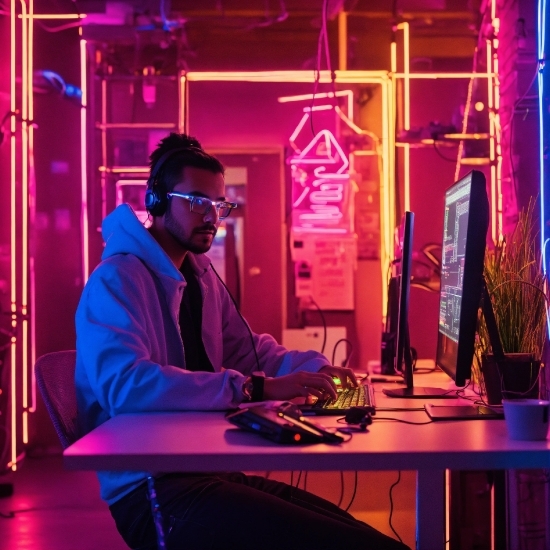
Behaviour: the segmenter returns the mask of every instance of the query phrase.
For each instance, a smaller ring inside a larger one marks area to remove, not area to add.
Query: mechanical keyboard
[[[374,392],[372,384],[364,384],[353,388],[349,388],[345,390],[339,390],[337,400],[331,399],[319,400],[311,407],[310,411],[317,415],[333,415],[346,414],[347,410],[353,407],[375,407]]]

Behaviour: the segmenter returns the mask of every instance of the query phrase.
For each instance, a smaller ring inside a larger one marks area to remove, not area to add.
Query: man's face
[[[205,253],[211,248],[219,223],[218,215],[214,205],[207,214],[201,214],[190,211],[190,201],[173,195],[169,200],[168,208],[164,216],[164,227],[181,246],[185,250],[197,254]],[[213,173],[208,170],[192,167],[187,167],[183,169],[182,180],[174,187],[173,191],[194,196],[207,198],[213,201],[220,201],[225,199],[225,186],[223,174]]]

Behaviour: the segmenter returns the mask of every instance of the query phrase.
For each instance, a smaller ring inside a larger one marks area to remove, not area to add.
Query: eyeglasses
[[[212,201],[208,198],[197,196],[184,194],[176,192],[171,192],[167,193],[168,198],[174,196],[177,197],[182,198],[190,202],[190,211],[203,215],[206,215],[214,205],[219,219],[221,220],[229,216],[232,209],[237,208],[237,203],[226,201]]]

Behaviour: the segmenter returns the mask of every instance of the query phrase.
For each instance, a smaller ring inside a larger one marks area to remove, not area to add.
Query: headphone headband
[[[201,147],[191,146],[176,148],[168,151],[163,154],[151,169],[151,174],[147,181],[147,187],[145,197],[145,206],[147,211],[154,216],[162,216],[166,211],[168,200],[165,188],[159,189],[157,182],[157,176],[163,166],[169,158],[178,153],[186,151],[202,151]]]

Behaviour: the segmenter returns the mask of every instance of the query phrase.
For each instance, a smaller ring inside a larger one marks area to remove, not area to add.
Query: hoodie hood
[[[144,262],[149,268],[158,273],[177,279],[182,281],[182,275],[162,248],[142,224],[128,203],[120,205],[103,220],[102,227],[102,234],[105,244],[105,248],[102,255],[102,261],[118,254],[130,254],[134,255]]]
[[[140,221],[129,204],[121,204],[102,221],[102,234],[105,246],[102,256],[102,261],[118,254],[132,254],[144,262],[150,269],[158,274],[167,276],[182,282],[184,278],[164,250]],[[197,276],[202,277],[206,272],[211,263],[210,259],[204,254],[196,255],[188,252],[189,258]]]

